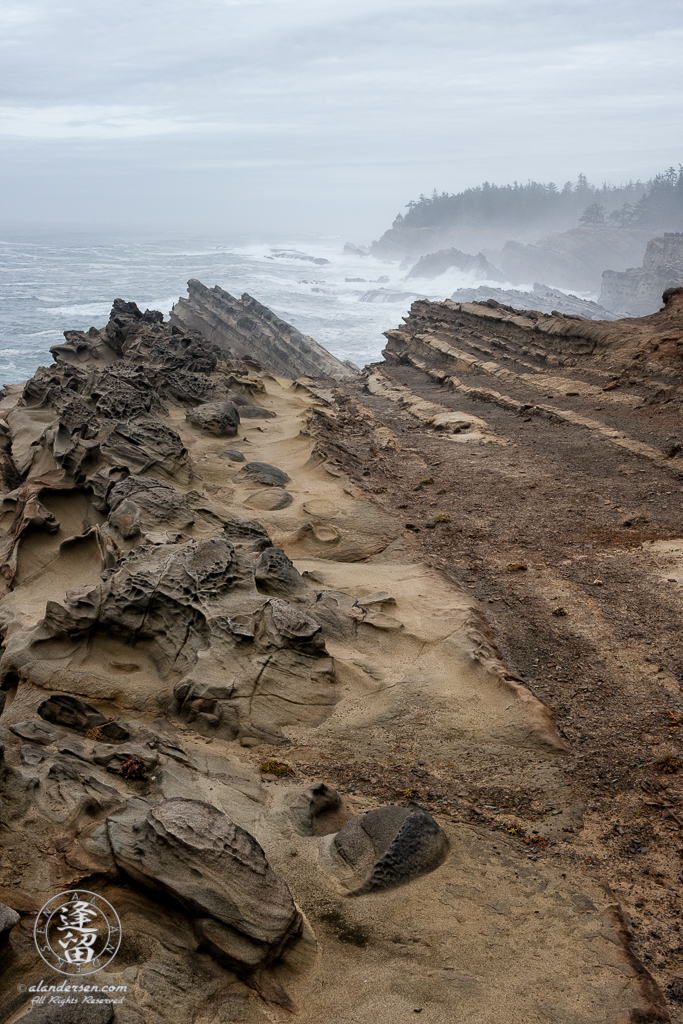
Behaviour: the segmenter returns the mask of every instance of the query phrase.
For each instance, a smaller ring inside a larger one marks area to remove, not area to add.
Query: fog
[[[613,2],[540,0],[409,3],[404,0],[192,0],[121,0],[117,2],[25,0],[4,5],[0,18],[1,59],[6,82],[0,120],[3,141],[0,220],[6,230],[210,231],[268,239],[295,232],[341,236],[364,242],[381,234],[410,199],[434,188],[455,192],[486,180],[500,183],[531,178],[561,183],[583,171],[594,182],[647,178],[680,160],[682,26],[677,0]]]

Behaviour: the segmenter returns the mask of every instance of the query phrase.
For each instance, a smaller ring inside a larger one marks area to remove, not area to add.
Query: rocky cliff
[[[633,951],[621,901],[647,895],[646,928],[657,931],[648,906],[668,896],[669,861],[658,852],[646,894],[639,875],[625,897],[606,888],[593,865],[616,845],[674,842],[676,790],[653,788],[656,821],[637,803],[630,773],[645,741],[631,736],[628,759],[615,741],[634,687],[655,696],[660,712],[647,718],[648,737],[675,736],[678,685],[665,669],[624,648],[614,610],[616,549],[607,519],[596,524],[603,563],[579,520],[584,478],[622,479],[598,444],[579,462],[590,439],[638,465],[638,486],[648,492],[660,473],[672,492],[678,461],[622,429],[637,403],[657,395],[658,409],[676,406],[673,380],[683,341],[679,296],[650,322],[604,324],[449,302],[415,304],[403,331],[389,332],[388,363],[344,382],[277,377],[190,330],[117,299],[105,328],[71,332],[27,384],[7,387],[0,402],[3,560],[0,749],[0,937],[3,965],[0,1018],[8,1024],[167,1024],[284,1021],[398,1024],[423,1013],[434,1022],[555,1019],[623,1024],[669,1020],[660,989]],[[598,392],[620,429],[562,408],[568,393],[594,405]],[[661,554],[638,551],[631,578],[640,610],[647,608],[645,582]],[[558,513],[532,508],[548,490],[571,516],[571,546],[558,547]],[[655,607],[657,632],[673,649],[681,632],[666,593]],[[562,737],[545,686],[557,678],[568,687]],[[45,983],[108,986],[102,999],[45,992]],[[607,374],[621,359],[648,377],[633,390]],[[530,450],[529,422],[557,432]],[[600,794],[622,814],[608,833]],[[595,721],[607,730],[597,755],[587,734]],[[629,545],[661,536],[628,529]],[[660,778],[648,745],[648,786]],[[627,466],[620,501],[635,487]],[[671,547],[665,574],[680,572]],[[584,798],[594,774],[593,806]]]
[[[661,304],[661,295],[667,289],[683,286],[683,234],[672,234],[649,240],[641,268],[631,268],[624,271],[607,270],[603,272],[600,302],[623,316],[642,316],[656,311]]]
[[[513,283],[528,283],[532,281],[541,281],[556,287],[595,292],[599,291],[602,272],[607,266],[620,270],[642,258],[649,235],[648,229],[636,229],[601,227],[582,227],[544,238],[533,244],[524,244],[514,241],[507,242],[496,260],[507,280]]]
[[[246,293],[239,300],[219,287],[208,288],[196,279],[188,281],[188,298],[179,298],[170,315],[171,323],[183,328],[200,332],[205,338],[223,350],[260,362],[275,374],[291,378],[307,374],[345,379],[360,371],[352,363],[340,361],[310,337],[304,335]]]

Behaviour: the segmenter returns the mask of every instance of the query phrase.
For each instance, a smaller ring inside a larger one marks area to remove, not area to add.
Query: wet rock
[[[335,836],[333,842],[335,851],[350,871],[350,886],[355,894],[375,892],[396,888],[432,871],[442,863],[448,849],[448,840],[439,825],[425,809],[412,802],[404,806],[391,805],[372,810],[349,821]]]
[[[406,276],[406,280],[413,278],[420,278],[433,279],[441,275],[451,268],[455,268],[470,275],[476,279],[492,281],[505,281],[504,275],[489,263],[484,254],[480,252],[475,256],[460,251],[454,248],[448,248],[422,257],[412,268]]]
[[[203,404],[190,409],[186,412],[186,419],[194,426],[220,437],[233,437],[237,435],[240,421],[240,413],[234,404],[230,402],[217,402]]]
[[[221,951],[235,968],[248,971],[272,961],[288,942],[301,934],[302,918],[293,901],[287,885],[270,867],[260,846],[250,834],[234,824],[219,810],[205,803],[177,798],[151,805],[144,800],[131,800],[123,814],[111,816],[107,822],[109,838],[116,863],[137,882],[153,890],[165,892],[180,902],[200,920],[199,930],[208,946]]]
[[[284,488],[286,484],[291,482],[291,478],[283,471],[273,466],[266,463],[256,462],[249,462],[243,468],[237,476],[245,475],[250,481],[268,486]]]

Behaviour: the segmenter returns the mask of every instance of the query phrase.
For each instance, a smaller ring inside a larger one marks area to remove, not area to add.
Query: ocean
[[[390,291],[407,293],[419,285],[419,294],[442,300],[456,288],[475,284],[470,276],[453,270],[434,281],[403,283],[406,270],[370,256],[343,254],[343,239],[231,245],[219,238],[132,241],[108,237],[55,237],[26,240],[0,239],[0,384],[21,382],[31,376],[38,366],[51,364],[49,347],[61,341],[63,330],[105,326],[114,298],[134,301],[142,308],[158,309],[167,315],[178,298],[186,294],[186,281],[195,277],[210,287],[217,284],[236,297],[246,291],[303,333],[308,334],[341,359],[349,359],[360,366],[380,359],[384,340],[381,332],[399,326],[413,299],[409,296],[386,301]],[[383,290],[376,302],[360,300],[370,290]]]

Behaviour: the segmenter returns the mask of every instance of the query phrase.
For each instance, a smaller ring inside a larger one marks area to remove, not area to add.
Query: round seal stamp
[[[121,940],[121,926],[117,913],[108,901],[96,893],[83,890],[71,890],[60,893],[46,902],[37,916],[34,928],[34,940],[40,956],[50,968],[66,975],[84,975],[94,973],[106,967],[118,952]]]

